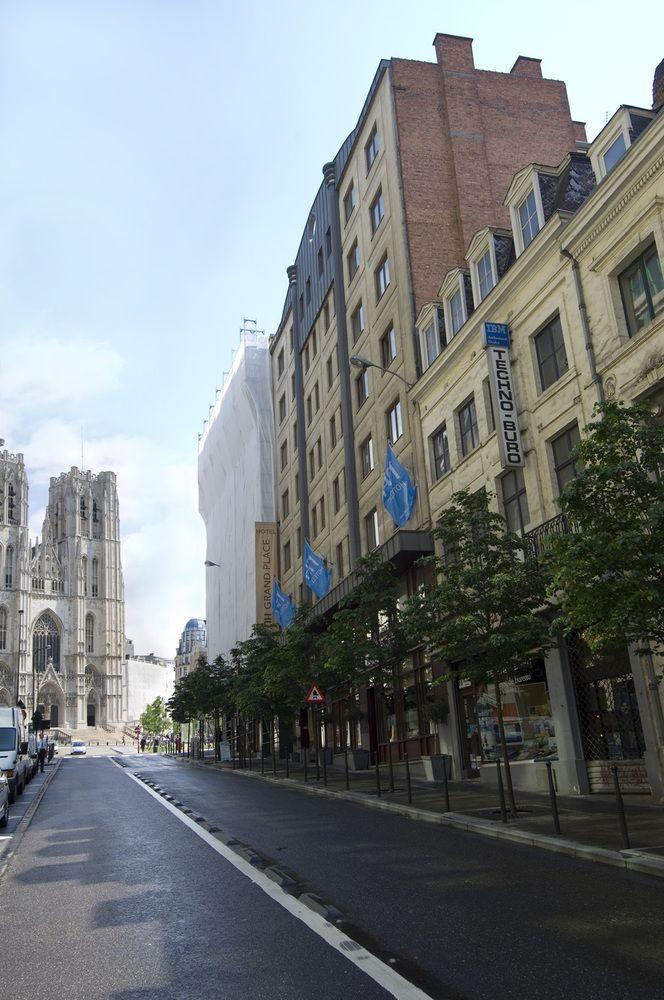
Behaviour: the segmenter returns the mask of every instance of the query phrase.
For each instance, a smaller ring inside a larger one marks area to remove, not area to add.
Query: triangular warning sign
[[[318,685],[314,683],[311,688],[305,700],[307,703],[320,704],[325,702],[325,697],[318,686]]]

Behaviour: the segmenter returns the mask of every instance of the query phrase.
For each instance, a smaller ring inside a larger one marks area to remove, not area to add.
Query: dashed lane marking
[[[391,996],[399,1000],[432,1000],[432,998],[366,949],[330,923],[322,916],[284,891],[279,885],[254,865],[247,861],[212,834],[127,769],[121,771],[140,787],[268,896],[316,934],[340,955],[383,988]]]

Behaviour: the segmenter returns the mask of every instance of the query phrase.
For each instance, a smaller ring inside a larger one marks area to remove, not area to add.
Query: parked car
[[[70,755],[85,755],[87,752],[87,746],[85,741],[79,740],[72,740],[70,752]]]
[[[0,828],[7,826],[9,815],[9,784],[8,780],[2,772],[0,772]]]
[[[33,775],[34,762],[30,754],[28,734],[23,711],[20,707],[0,707],[0,768],[9,784],[9,799],[12,804],[17,796],[21,794]]]

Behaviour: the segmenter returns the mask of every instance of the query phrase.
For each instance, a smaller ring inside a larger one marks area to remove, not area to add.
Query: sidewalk
[[[380,767],[381,794],[379,798],[375,770],[350,772],[348,791],[344,769],[327,766],[327,784],[325,788],[322,766],[317,779],[315,765],[309,765],[306,786],[303,765],[289,763],[287,779],[284,760],[278,760],[275,776],[272,758],[265,758],[263,776],[260,761],[252,761],[252,769],[233,769],[230,764],[218,764],[209,759],[195,763],[265,780],[281,782],[315,794],[338,795],[372,807],[396,812],[417,819],[449,825],[480,834],[506,839],[620,867],[664,877],[664,806],[652,803],[649,797],[625,795],[623,799],[630,844],[629,849],[623,849],[615,796],[602,794],[557,798],[561,834],[556,835],[548,796],[534,793],[517,792],[518,818],[502,822],[497,791],[472,782],[449,781],[449,810],[447,812],[443,785],[411,778],[411,803],[408,799],[407,775],[403,763],[393,767],[394,791],[390,791],[390,780],[387,766]]]

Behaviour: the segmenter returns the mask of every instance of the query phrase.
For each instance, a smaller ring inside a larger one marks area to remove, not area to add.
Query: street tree
[[[431,656],[447,663],[450,668],[444,678],[463,676],[492,688],[495,699],[499,741],[505,768],[509,806],[513,815],[516,810],[505,732],[501,683],[515,679],[533,657],[540,655],[552,642],[550,624],[544,610],[547,606],[546,574],[540,563],[528,558],[522,537],[506,530],[504,519],[489,508],[489,497],[484,489],[472,494],[465,491],[454,494],[434,533],[443,551],[431,559],[434,571],[432,582],[408,600],[404,617],[413,643],[423,643]]]
[[[159,736],[167,730],[170,724],[170,716],[167,707],[163,698],[159,696],[154,701],[147,705],[140,717],[140,723],[144,731],[155,736]]]
[[[579,632],[591,650],[598,652],[616,645],[635,644],[644,651],[664,652],[664,425],[655,421],[649,404],[626,405],[611,401],[598,406],[578,449],[577,477],[568,483],[559,501],[572,530],[556,542],[552,550],[553,588],[563,599],[565,629]]]

